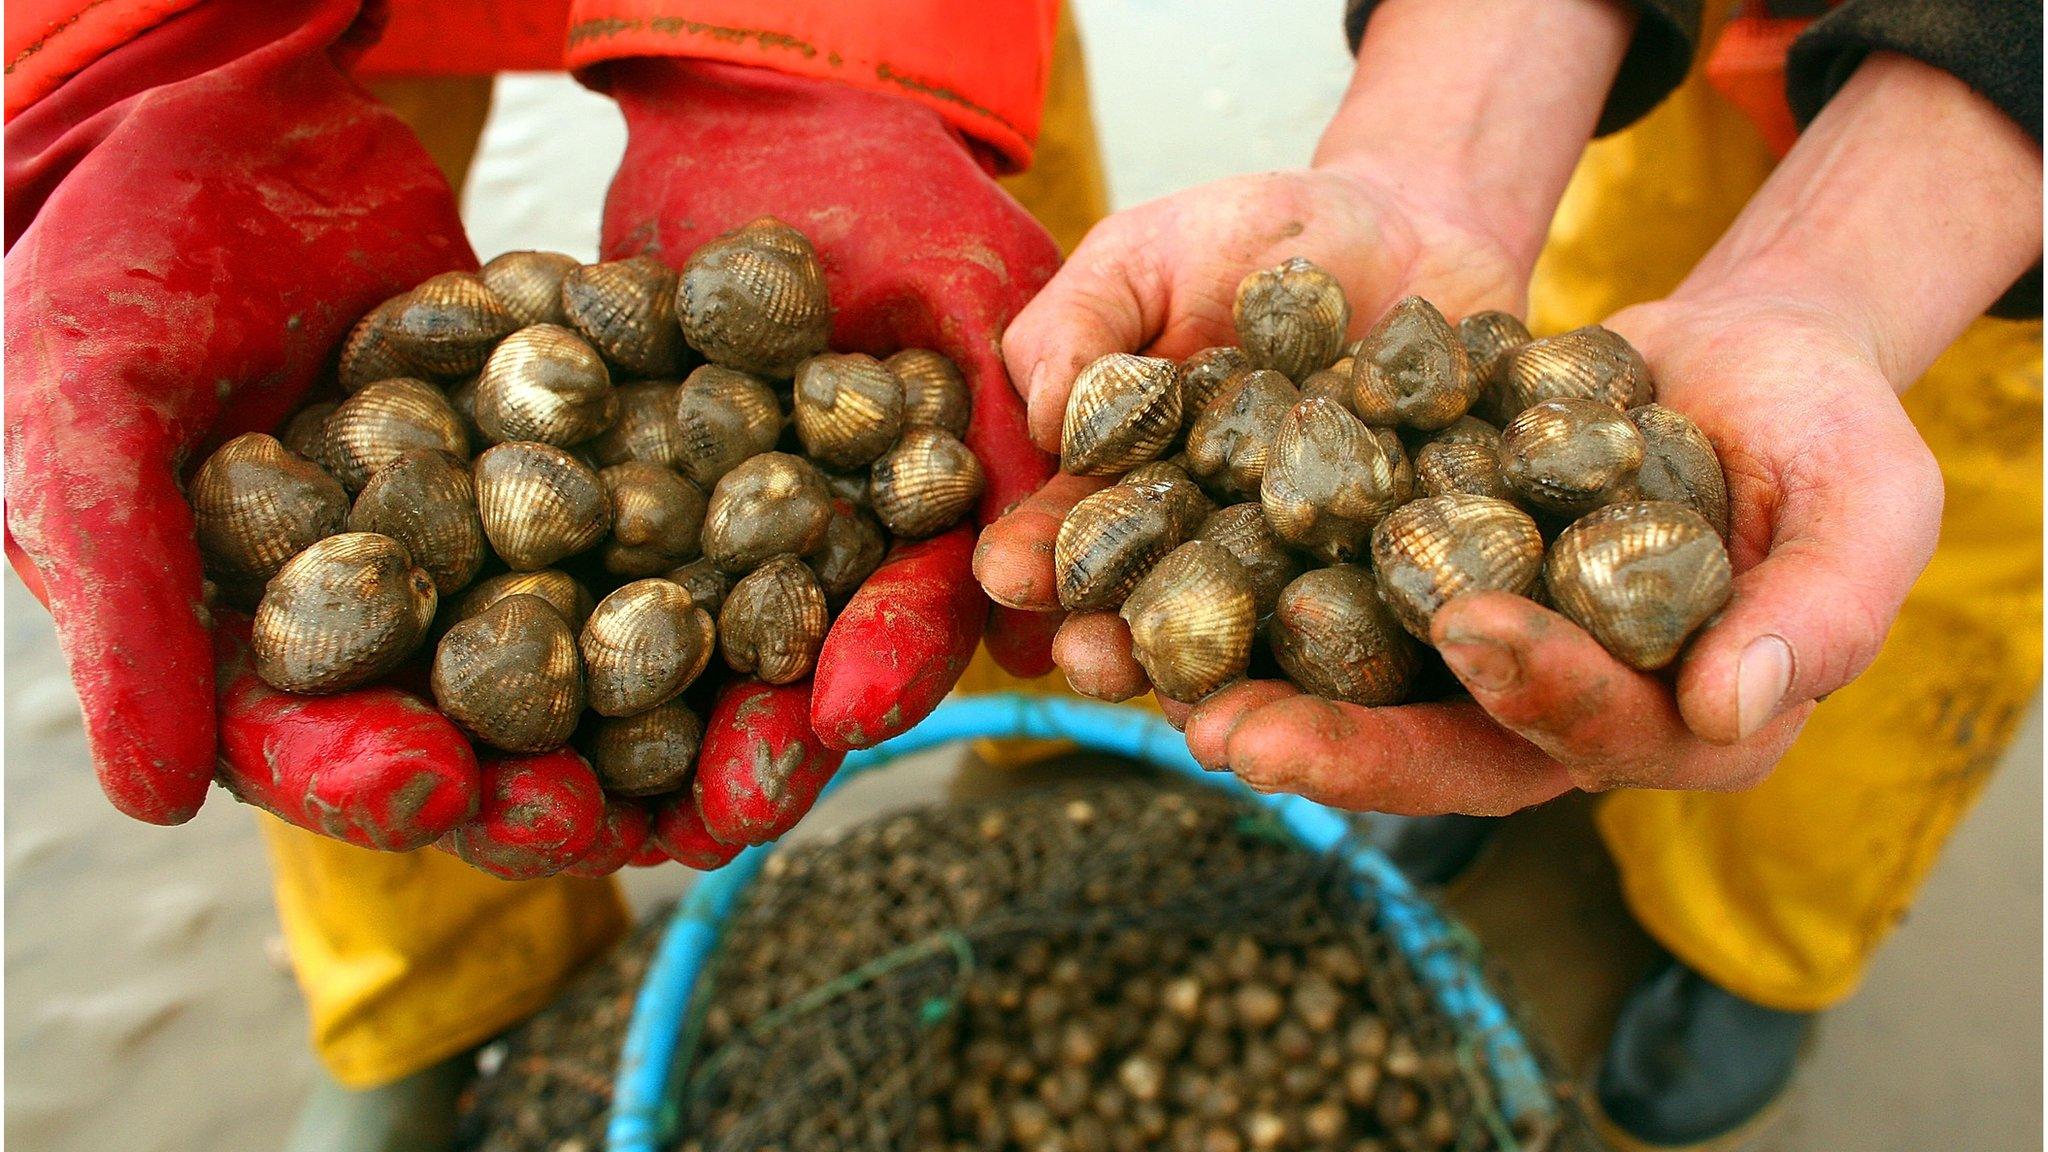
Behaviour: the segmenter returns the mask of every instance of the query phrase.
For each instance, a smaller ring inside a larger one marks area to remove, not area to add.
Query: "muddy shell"
[[[927,349],[906,349],[887,358],[884,363],[903,385],[903,421],[906,427],[925,426],[940,428],[958,438],[964,438],[971,416],[971,395],[963,375],[950,359],[938,352]]]
[[[1247,502],[1222,509],[1209,516],[1200,526],[1193,538],[1217,544],[1230,553],[1245,570],[1252,583],[1258,615],[1263,618],[1272,612],[1282,589],[1304,572],[1304,562],[1271,530],[1262,505],[1256,502]]]
[[[1171,360],[1118,353],[1096,359],[1080,372],[1069,395],[1062,427],[1061,470],[1078,475],[1117,475],[1163,454],[1181,430],[1183,398],[1176,365]]]
[[[1466,413],[1480,394],[1480,381],[1458,336],[1438,310],[1426,300],[1411,295],[1394,305],[1363,339],[1360,353],[1354,358],[1352,410],[1365,423],[1377,426],[1403,426],[1428,432],[1448,426]]]
[[[1260,501],[1270,526],[1280,539],[1329,563],[1342,563],[1363,555],[1373,526],[1412,496],[1413,474],[1398,439],[1387,429],[1369,428],[1334,402],[1310,398],[1296,405],[1280,423],[1262,480]]]
[[[437,648],[431,672],[431,688],[438,708],[480,741],[510,752],[542,752],[566,744],[577,725],[585,703],[580,659],[571,626],[551,604],[537,596],[522,593],[505,596],[449,629]]]
[[[1062,606],[1071,611],[1115,608],[1157,561],[1181,543],[1181,519],[1169,490],[1160,484],[1137,486],[1116,484],[1078,500],[1063,521],[1055,539],[1054,559],[1057,593]]]
[[[695,681],[712,656],[716,629],[709,615],[694,604],[687,590],[665,579],[648,578],[625,584],[601,600],[580,632],[579,647],[584,661],[586,693],[590,707],[602,715],[614,717],[633,715],[669,701]]]
[[[410,450],[433,447],[466,457],[470,445],[461,419],[439,388],[413,378],[394,378],[371,383],[342,401],[326,423],[324,462],[339,481],[352,492],[360,491],[376,470]]]
[[[1568,398],[1541,401],[1527,408],[1503,430],[1500,454],[1503,479],[1519,499],[1534,509],[1557,516],[1576,517],[1608,503],[1638,498],[1636,478],[1646,452],[1643,437],[1624,412],[1598,401]]]
[[[561,283],[562,310],[570,326],[582,336],[624,377],[673,378],[681,375],[687,358],[683,338],[675,323],[677,275],[653,256],[641,255],[625,260],[583,265],[566,272]]]
[[[1629,666],[1649,672],[1673,663],[1687,640],[1725,605],[1731,593],[1732,572],[1723,542],[1713,526],[1691,508],[1671,502],[1630,502],[1603,507],[1573,523],[1554,542],[1543,572],[1555,608],[1586,629],[1611,653]]]
[[[485,579],[467,590],[445,615],[451,624],[477,616],[500,600],[513,595],[533,595],[547,603],[559,613],[573,630],[580,629],[594,607],[595,601],[588,589],[573,577],[557,569],[543,569],[538,571],[505,573]]]
[[[720,610],[718,629],[721,651],[728,666],[742,675],[752,675],[769,684],[789,684],[811,672],[827,631],[828,615],[824,593],[811,569],[795,556],[775,556],[735,584]]]
[[[187,492],[193,510],[197,542],[207,573],[236,599],[255,600],[264,586],[292,558],[319,540],[343,531],[348,514],[348,497],[341,484],[316,464],[292,452],[268,434],[246,432],[216,449],[195,474]]]
[[[762,375],[787,377],[806,359],[825,351],[830,332],[831,310],[822,264],[806,236],[773,217],[763,217],[700,246],[683,269],[675,313],[688,343],[715,364]]]
[[[334,401],[324,401],[306,406],[291,418],[277,437],[284,447],[301,456],[325,467],[326,437],[326,423],[339,405]]]
[[[1120,483],[1128,485],[1164,485],[1173,508],[1178,534],[1183,539],[1190,538],[1200,526],[1216,509],[1215,504],[1180,464],[1162,460],[1143,464],[1125,474]]]
[[[831,519],[831,497],[818,470],[803,458],[780,452],[767,452],[747,460],[720,479],[711,494],[702,531],[701,546],[706,557],[730,574],[743,575],[776,554],[806,555],[822,544]]]
[[[870,513],[850,501],[837,497],[832,500],[833,514],[822,544],[803,558],[816,576],[829,605],[841,606],[880,565],[887,552],[888,542],[881,527]],[[718,593],[721,603],[725,592],[722,587]]]
[[[1306,572],[1284,588],[1267,625],[1267,637],[1277,662],[1292,682],[1315,695],[1365,706],[1399,704],[1408,694],[1417,666],[1416,646],[1383,600],[1370,573],[1360,566],[1340,565]]]
[[[1433,435],[1418,448],[1414,456],[1416,491],[1419,496],[1435,496],[1458,492],[1510,500],[1516,498],[1502,475],[1500,431],[1481,420],[1467,416]]]
[[[903,430],[903,385],[884,364],[865,354],[826,354],[808,358],[796,370],[793,398],[793,423],[808,455],[821,462],[843,469],[869,465],[894,444]]]
[[[1207,408],[1234,378],[1251,370],[1254,366],[1249,355],[1243,349],[1233,346],[1217,346],[1200,350],[1181,362],[1176,370],[1182,399],[1181,406],[1183,427],[1191,425],[1200,412]]]
[[[406,453],[379,470],[361,492],[348,516],[348,530],[388,535],[404,546],[416,564],[432,574],[438,595],[445,598],[467,586],[484,564],[488,552],[469,465],[459,457],[437,449],[419,449]]]
[[[873,463],[868,489],[872,510],[893,535],[902,539],[923,539],[950,528],[971,512],[986,483],[980,462],[964,443],[941,428],[920,426],[907,429],[896,444]]]
[[[1622,336],[1595,324],[1549,338],[1532,341],[1510,352],[1499,364],[1500,423],[1507,423],[1531,406],[1544,400],[1566,398],[1599,401],[1622,411],[1651,402],[1655,394],[1648,368],[1640,354]]]
[[[298,693],[332,693],[367,683],[391,671],[417,648],[431,625],[437,601],[431,574],[415,566],[403,546],[391,538],[371,533],[344,532],[315,542],[284,565],[266,587],[252,624],[251,647],[258,676],[275,688]]]
[[[1252,273],[1241,280],[1235,293],[1233,312],[1240,344],[1256,366],[1275,370],[1294,381],[1305,380],[1311,373],[1327,367],[1342,354],[1351,311],[1342,288],[1332,276],[1307,259],[1295,257],[1274,268]]]
[[[595,438],[613,423],[618,413],[618,399],[603,359],[591,345],[568,328],[551,324],[536,324],[519,330],[502,341],[487,358],[475,389],[473,418],[478,428],[491,443],[520,440],[570,447]]]
[[[1185,449],[1186,470],[1219,502],[1240,502],[1257,499],[1272,442],[1284,417],[1302,398],[1297,388],[1278,372],[1260,369],[1237,376],[1189,428]]]
[[[391,348],[407,361],[434,376],[450,378],[478,371],[492,347],[521,324],[475,273],[446,272],[424,281],[405,295],[388,322],[387,339]]]
[[[1532,340],[1531,333],[1522,321],[1509,313],[1489,310],[1472,314],[1460,320],[1457,326],[1458,338],[1465,349],[1474,375],[1480,386],[1479,399],[1473,404],[1473,412],[1493,423],[1505,422],[1501,367],[1509,354]]]
[[[596,545],[611,528],[611,504],[597,472],[566,450],[551,445],[514,441],[494,446],[477,457],[473,466],[479,512],[492,549],[513,568],[524,571],[539,570]]]
[[[615,796],[644,797],[676,792],[689,784],[703,737],[703,722],[684,701],[674,700],[629,717],[602,718],[595,722],[585,751],[605,790]]]
[[[602,551],[606,570],[621,576],[638,577],[657,575],[696,556],[708,499],[694,484],[667,466],[641,461],[630,461],[603,469],[599,475],[611,504],[612,532]]]
[[[1729,500],[1725,475],[1712,443],[1693,421],[1674,409],[1653,403],[1629,410],[1628,415],[1645,440],[1644,460],[1636,478],[1643,499],[1683,503],[1701,514],[1725,540],[1729,531]]]
[[[1535,521],[1512,503],[1488,497],[1456,493],[1416,500],[1388,516],[1373,533],[1371,555],[1383,598],[1411,634],[1428,642],[1434,613],[1447,601],[1464,593],[1491,590],[1527,595],[1540,577],[1544,560],[1544,542]]]
[[[354,325],[341,347],[337,376],[345,392],[352,393],[373,382],[389,378],[419,375],[426,370],[402,354],[391,339],[394,320],[406,304],[406,293],[381,302]]]
[[[575,258],[558,252],[523,250],[503,253],[484,264],[478,276],[518,322],[525,325],[546,323],[567,326],[568,320],[562,305],[561,285],[564,278],[580,264]]]
[[[1186,704],[1198,701],[1246,673],[1256,629],[1256,599],[1249,576],[1225,548],[1206,541],[1190,541],[1171,551],[1133,589],[1119,611],[1131,629],[1133,657],[1144,667],[1157,695]]]
[[[675,466],[707,492],[727,473],[744,461],[774,449],[784,426],[784,413],[773,391],[760,379],[734,370],[708,365],[695,369],[677,391],[673,411]]]
[[[701,557],[667,572],[664,578],[681,586],[690,593],[694,604],[708,613],[715,619],[735,579],[706,558]]]

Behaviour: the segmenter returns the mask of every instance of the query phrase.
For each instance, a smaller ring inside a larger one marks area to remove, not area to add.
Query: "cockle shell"
[[[677,791],[690,783],[704,728],[700,719],[684,701],[674,700],[630,717],[602,718],[595,723],[585,751],[606,792],[616,796],[636,797],[660,795]]]
[[[473,446],[482,446],[490,442],[476,423],[476,400],[481,373],[467,376],[449,385],[445,394],[452,409],[457,413],[467,441]]]
[[[586,692],[590,707],[604,716],[627,716],[653,708],[677,696],[701,674],[712,654],[716,629],[709,615],[694,604],[687,590],[667,580],[652,578],[627,583],[601,600],[580,632],[579,645],[584,662]]]
[[[1216,346],[1199,350],[1178,365],[1177,376],[1182,397],[1181,409],[1183,425],[1191,425],[1194,420],[1224,389],[1235,377],[1251,370],[1254,366],[1249,355],[1243,349],[1233,346]]]
[[[802,555],[822,545],[831,517],[831,498],[817,469],[803,458],[779,452],[768,452],[748,459],[721,478],[711,493],[700,542],[705,556],[722,569],[736,575],[749,572],[771,557],[783,553]]]
[[[1182,520],[1167,486],[1115,484],[1081,499],[1069,510],[1055,538],[1054,561],[1057,593],[1062,606],[1070,611],[1116,608],[1143,575],[1161,558],[1182,542]]]
[[[1412,496],[1413,474],[1398,439],[1387,429],[1368,428],[1346,410],[1328,400],[1302,400],[1280,422],[1263,476],[1260,498],[1268,523],[1281,540],[1333,564],[1363,556],[1373,526]]]
[[[634,460],[677,467],[677,434],[674,421],[675,399],[680,386],[677,381],[640,381],[617,386],[618,412],[612,424],[586,446],[601,465],[610,466]]]
[[[1185,451],[1186,469],[1218,501],[1240,502],[1258,497],[1271,446],[1281,421],[1301,398],[1298,389],[1277,371],[1255,370],[1236,377],[1189,428]]]
[[[903,420],[905,427],[928,426],[940,428],[956,437],[965,437],[971,414],[971,398],[965,379],[953,362],[941,353],[926,349],[906,349],[887,358],[883,363],[902,382],[904,397]]]
[[[377,470],[410,450],[434,447],[459,456],[468,456],[468,438],[461,419],[441,390],[426,382],[409,378],[395,378],[370,383],[343,401],[326,422],[324,460],[337,479],[352,492],[360,491]]]
[[[452,626],[439,642],[432,668],[431,687],[438,709],[485,743],[510,752],[539,752],[562,746],[574,732],[585,703],[581,663],[573,630],[557,610],[537,595],[517,594],[501,597],[484,610]]]
[[[1329,400],[1348,411],[1353,411],[1354,392],[1352,378],[1356,361],[1354,357],[1344,356],[1327,368],[1311,374],[1300,386],[1303,399],[1312,398]]]
[[[1687,506],[1668,502],[1633,502],[1602,507],[1572,524],[1553,542],[1544,577],[1555,608],[1589,631],[1609,652],[1632,667],[1647,671],[1665,667],[1675,659],[1688,638],[1728,602],[1733,577],[1724,544],[1712,525]]]
[[[681,586],[690,593],[694,604],[716,618],[735,579],[706,558],[701,557],[664,574],[666,579]]]
[[[870,474],[867,470],[844,472],[820,468],[820,474],[824,479],[829,493],[836,499],[843,499],[861,508],[869,508],[871,503],[869,487]]]
[[[1216,512],[1216,505],[1179,464],[1164,460],[1143,463],[1126,474],[1119,483],[1127,485],[1162,485],[1166,487],[1175,517],[1177,534],[1183,539],[1190,538],[1211,513]]]
[[[880,565],[887,551],[887,541],[881,527],[870,514],[850,501],[835,496],[832,502],[833,512],[823,544],[803,557],[817,578],[829,604],[842,605]]]
[[[393,538],[405,547],[415,563],[433,576],[438,596],[446,598],[464,587],[477,575],[487,557],[487,544],[479,516],[470,466],[460,458],[438,449],[415,449],[378,470],[358,496],[347,518],[350,532],[376,532]]]
[[[575,258],[556,251],[508,251],[486,263],[478,275],[510,313],[523,325],[545,324],[568,325],[568,320],[562,306],[561,284],[566,275],[580,265]]]
[[[1539,401],[1561,398],[1587,399],[1606,403],[1621,411],[1647,404],[1654,398],[1654,389],[1645,360],[1625,339],[1610,330],[1596,325],[1576,329],[1555,337],[1531,341],[1507,354],[1499,364],[1500,419],[1504,424]]]
[[[1426,431],[1443,428],[1465,414],[1480,394],[1480,381],[1456,332],[1432,304],[1413,295],[1396,303],[1364,337],[1360,354],[1354,358],[1352,411],[1364,422],[1377,426],[1398,425]]]
[[[1701,514],[1725,540],[1729,530],[1729,500],[1725,475],[1712,443],[1693,421],[1677,410],[1653,403],[1629,410],[1628,415],[1645,440],[1645,458],[1636,478],[1643,499],[1683,503]]]
[[[278,438],[284,447],[313,462],[323,464],[326,450],[326,423],[338,406],[335,401],[325,401],[305,406],[288,421]]]
[[[903,386],[882,363],[864,354],[824,354],[808,358],[797,369],[794,383],[793,422],[807,453],[821,462],[843,469],[870,464],[895,443],[903,428]]]
[[[231,439],[214,452],[195,473],[187,494],[193,509],[198,546],[207,572],[237,599],[252,600],[261,594],[264,584],[292,558],[317,541],[342,531],[348,515],[348,496],[339,483],[316,464],[292,452],[266,433],[247,433]]]
[[[696,556],[708,499],[693,483],[664,465],[640,461],[630,461],[603,469],[599,475],[611,503],[611,538],[604,546],[603,559],[606,570],[622,576],[637,577],[656,575]]]
[[[1467,416],[1432,436],[1417,449],[1414,459],[1417,493],[1422,496],[1435,496],[1457,492],[1513,500],[1514,494],[1502,476],[1499,431],[1481,420]]]
[[[610,502],[597,472],[561,447],[515,440],[492,447],[476,458],[473,467],[479,511],[487,537],[498,555],[515,569],[529,571],[544,568],[596,545],[611,528]]]
[[[1078,374],[1068,398],[1062,427],[1061,470],[1078,475],[1117,475],[1163,454],[1181,429],[1183,398],[1176,365],[1171,361],[1116,352],[1093,361]]]
[[[764,375],[786,377],[804,360],[825,351],[830,331],[831,309],[822,266],[807,237],[773,217],[762,217],[697,249],[683,270],[676,311],[687,342],[718,365]]]
[[[1371,575],[1362,566],[1342,565],[1309,571],[1288,584],[1279,595],[1266,631],[1274,656],[1290,681],[1315,695],[1365,706],[1384,706],[1399,703],[1407,696],[1418,663],[1414,644],[1383,600]]]
[[[1504,422],[1501,367],[1509,354],[1532,340],[1531,333],[1522,321],[1509,313],[1489,310],[1471,314],[1458,322],[1457,331],[1460,342],[1466,350],[1473,374],[1479,383],[1481,393],[1472,410],[1475,414],[1495,423]]]
[[[1494,590],[1527,595],[1542,571],[1544,543],[1535,521],[1513,504],[1494,498],[1456,493],[1419,499],[1402,507],[1382,521],[1372,536],[1372,561],[1384,600],[1411,634],[1428,642],[1433,614],[1447,601],[1466,592]]]
[[[706,491],[741,462],[775,448],[783,428],[784,414],[775,394],[764,382],[748,374],[707,364],[694,370],[677,391],[673,410],[675,466]]]
[[[772,558],[735,584],[720,610],[718,628],[721,650],[728,666],[742,675],[753,675],[770,684],[788,684],[809,675],[824,639],[828,621],[825,595],[812,571],[796,556],[784,555]]]
[[[1190,541],[1174,549],[1136,584],[1120,610],[1132,633],[1132,654],[1144,668],[1157,694],[1168,699],[1192,704],[1245,673],[1256,631],[1256,600],[1250,577],[1226,549],[1206,541]]]
[[[420,644],[432,622],[437,600],[431,575],[413,564],[401,543],[374,533],[346,532],[317,541],[286,563],[267,586],[252,624],[251,645],[257,675],[273,687],[299,693],[332,693],[372,681],[395,668]]]
[[[1239,341],[1256,366],[1272,369],[1298,382],[1335,361],[1343,351],[1351,311],[1343,290],[1334,278],[1310,261],[1297,256],[1272,269],[1252,273],[1241,280],[1236,291],[1233,310]]]
[[[392,340],[393,323],[407,302],[407,294],[403,293],[381,302],[354,325],[341,348],[337,375],[345,392],[352,393],[375,381],[397,377],[417,375],[426,370],[402,354]]]
[[[1558,516],[1575,517],[1608,503],[1637,498],[1636,477],[1645,455],[1644,439],[1624,412],[1598,401],[1567,398],[1541,401],[1523,410],[1502,432],[1501,458],[1503,479],[1522,501],[1535,509]]]
[[[873,511],[892,534],[901,539],[919,539],[935,535],[957,523],[972,510],[984,487],[984,473],[978,460],[965,444],[941,428],[920,426],[907,429],[895,446],[878,459],[872,467],[869,491]]]
[[[1252,583],[1258,615],[1264,617],[1272,612],[1282,589],[1304,571],[1303,561],[1274,534],[1259,503],[1247,502],[1225,508],[1209,515],[1192,538],[1217,544],[1230,553],[1245,570]]]
[[[564,275],[561,286],[562,307],[569,325],[582,335],[621,376],[651,378],[680,377],[687,356],[683,338],[675,323],[677,275],[654,257],[643,254],[630,259],[578,266]]]
[[[478,371],[493,345],[518,328],[520,323],[475,273],[447,272],[432,277],[405,294],[389,322],[387,339],[391,348],[406,361],[437,377],[450,378]]]
[[[592,439],[614,423],[619,404],[603,359],[592,346],[570,329],[552,324],[535,324],[517,331],[502,341],[487,359],[476,387],[474,420],[490,442],[525,440],[570,447]]]
[[[560,614],[572,630],[579,630],[594,608],[594,600],[590,592],[576,579],[557,569],[544,569],[536,571],[504,573],[481,581],[467,591],[446,615],[453,624],[474,617],[501,600],[514,595],[531,595],[542,599]]]

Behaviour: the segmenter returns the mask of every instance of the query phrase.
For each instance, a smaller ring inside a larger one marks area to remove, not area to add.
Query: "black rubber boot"
[[[1749,1002],[1716,986],[1675,959],[1665,959],[1630,994],[1617,1021],[1595,1083],[1596,1125],[1610,1145],[1622,1152],[1683,1150],[1694,1152],[1734,1150],[1762,1130],[1790,1082],[1804,1042],[1811,1031],[1814,1015],[1778,1011]]]
[[[1415,884],[1426,887],[1445,887],[1467,872],[1492,842],[1500,818],[1453,815],[1379,819],[1369,839]]]

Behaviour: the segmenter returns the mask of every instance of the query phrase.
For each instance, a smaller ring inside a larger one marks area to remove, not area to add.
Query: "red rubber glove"
[[[618,100],[628,124],[628,148],[607,200],[602,247],[607,259],[648,251],[679,269],[702,243],[762,215],[774,215],[809,235],[824,263],[835,312],[831,347],[882,355],[904,347],[936,348],[960,366],[974,395],[974,414],[966,439],[989,475],[976,520],[984,525],[1045,482],[1055,464],[1028,440],[1024,408],[1003,367],[998,341],[1009,320],[1051,275],[1059,260],[1053,240],[992,180],[991,166],[933,111],[911,100],[743,66],[693,60],[631,59],[595,69],[589,80]],[[778,751],[814,767],[824,750],[868,746],[912,727],[952,688],[983,632],[989,604],[971,575],[973,529],[963,526],[930,541],[899,547],[842,611],[824,645],[812,683],[765,690],[752,709],[708,723],[700,763],[751,763],[771,739]],[[997,628],[990,645],[1014,671],[1044,671],[1049,637],[1014,639]],[[808,733],[790,723],[808,707]],[[797,757],[790,740],[816,745]]]
[[[215,657],[191,515],[178,476],[228,436],[277,426],[324,374],[353,320],[381,300],[443,270],[476,267],[446,182],[408,130],[343,75],[333,56],[357,16],[354,0],[215,1],[174,17],[95,62],[7,124],[6,397],[7,555],[52,613],[75,681],[101,786],[121,811],[151,823],[176,824],[193,816],[220,766],[242,795],[292,821],[360,843],[409,847],[435,838],[474,807],[477,769],[466,743],[447,721],[390,687],[284,705],[240,679],[225,679],[216,729]],[[393,791],[355,812],[325,812],[328,784],[378,779]]]

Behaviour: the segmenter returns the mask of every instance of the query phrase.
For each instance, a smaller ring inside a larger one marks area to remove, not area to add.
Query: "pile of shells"
[[[1245,675],[1283,676],[1317,696],[1379,706],[1414,698],[1435,610],[1460,593],[1491,589],[1529,596],[1571,617],[1625,664],[1644,671],[1665,668],[1730,595],[1727,486],[1712,443],[1684,414],[1657,404],[1645,361],[1619,334],[1594,326],[1539,340],[1508,313],[1480,312],[1453,324],[1421,297],[1402,299],[1356,343],[1342,343],[1352,313],[1336,280],[1305,259],[1246,277],[1234,299],[1240,347],[1210,347],[1181,362],[1128,354],[1105,355],[1078,375],[1064,416],[1063,470],[1121,479],[1075,504],[1056,537],[1057,594],[1068,611],[1118,610],[1158,695],[1192,703]]]
[[[431,688],[439,708],[483,744],[527,754],[577,741],[612,794],[653,797],[687,784],[702,726],[683,694],[717,656],[735,672],[780,684],[809,675],[832,614],[880,564],[893,539],[926,538],[970,512],[984,479],[964,442],[970,395],[958,369],[938,352],[908,349],[884,360],[826,350],[831,314],[823,270],[806,237],[766,217],[704,245],[679,274],[647,256],[586,266],[554,252],[508,252],[479,271],[442,273],[369,312],[348,336],[337,367],[344,398],[307,407],[278,435],[240,435],[205,460],[188,485],[202,556],[220,597],[255,610],[252,645],[257,675],[283,691],[327,694],[382,679],[432,642]]]

